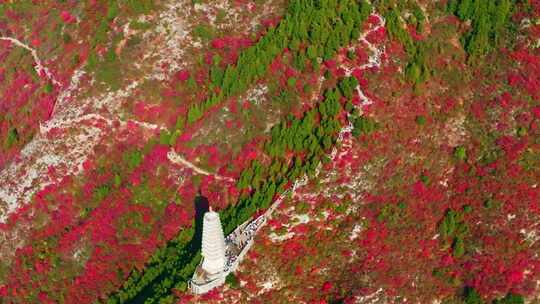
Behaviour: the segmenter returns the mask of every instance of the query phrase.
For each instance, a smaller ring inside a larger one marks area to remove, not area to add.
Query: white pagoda
[[[197,294],[203,294],[225,283],[226,278],[229,273],[234,272],[254,242],[254,237],[259,229],[265,224],[267,216],[272,212],[275,207],[269,208],[268,214],[264,214],[253,220],[249,220],[240,225],[230,234],[225,238],[218,213],[211,210],[205,213],[203,219],[202,248],[202,261],[197,267],[193,276],[189,283],[189,287],[192,293]]]
[[[218,212],[211,211],[206,213],[205,212],[203,224],[202,249],[202,257],[203,255],[202,269],[211,274],[218,274],[223,271],[225,264],[225,240]]]
[[[225,240],[223,231],[218,213],[211,210],[204,214],[203,222],[202,245],[202,263],[199,264],[190,283],[190,287],[193,293],[198,294],[203,294],[216,287],[222,285],[225,281],[226,275],[225,271],[226,259],[225,253],[226,249]]]

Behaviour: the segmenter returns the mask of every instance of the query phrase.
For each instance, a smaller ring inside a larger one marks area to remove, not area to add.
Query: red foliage
[[[374,44],[378,44],[384,41],[386,38],[387,37],[386,30],[384,27],[381,27],[367,35],[366,40]]]
[[[8,291],[7,286],[3,285],[4,286],[0,286],[0,296],[7,297],[8,295]]]
[[[188,80],[190,76],[190,72],[189,71],[184,69],[179,71],[175,74],[175,78],[180,81],[184,81]]]
[[[324,293],[326,293],[332,290],[333,288],[333,284],[330,282],[328,281],[326,282],[322,285],[321,290]]]
[[[516,160],[519,156],[520,153],[526,148],[527,144],[527,139],[518,139],[514,137],[510,136],[502,136],[497,140],[497,144],[505,151],[507,159],[511,161]]]
[[[219,49],[230,48],[232,49],[245,48],[250,46],[254,43],[250,40],[251,39],[239,37],[241,38],[229,37],[224,37],[220,38],[216,38],[211,41],[211,47],[215,49]]]
[[[204,301],[217,301],[222,300],[222,295],[218,289],[216,288],[214,288],[202,296],[201,299]]]
[[[76,22],[76,18],[72,15],[71,14],[70,12],[66,11],[62,11],[60,14],[60,16],[63,22],[68,24]]]

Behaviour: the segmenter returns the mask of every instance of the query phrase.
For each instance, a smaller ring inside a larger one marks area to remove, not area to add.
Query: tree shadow
[[[177,268],[170,265],[184,265],[194,260],[201,248],[203,223],[204,214],[209,210],[209,202],[207,198],[199,194],[195,199],[194,202],[195,215],[194,232],[192,239],[185,245],[186,250],[177,251],[174,253],[178,254],[177,260],[178,264],[172,263],[166,266],[162,272],[154,278],[150,279],[152,283],[147,284],[146,286],[131,299],[128,299],[124,304],[145,304],[147,299],[154,297],[156,290],[160,290],[162,288],[160,284],[162,282],[166,279],[171,279],[179,281],[187,281],[193,272],[189,273],[189,276],[176,272]],[[173,241],[167,245],[174,249],[178,244]]]
[[[195,219],[195,226],[193,239],[191,243],[200,248],[202,240],[203,218],[205,213],[209,211],[209,202],[207,198],[200,194],[194,199]]]

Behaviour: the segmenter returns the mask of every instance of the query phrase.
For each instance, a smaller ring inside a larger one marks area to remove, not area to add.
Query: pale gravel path
[[[44,66],[37,53],[37,51],[26,44],[15,38],[4,36],[0,36],[0,40],[8,41],[15,45],[23,48],[29,51],[34,59],[35,65],[35,69],[38,75],[44,75],[55,85],[60,87],[62,84],[54,78],[54,77],[47,67]]]
[[[4,223],[8,215],[30,201],[33,194],[54,182],[47,174],[50,167],[56,168],[57,179],[67,176],[79,174],[82,170],[82,164],[91,156],[96,145],[107,136],[131,123],[135,124],[146,130],[156,131],[165,127],[135,120],[126,121],[120,118],[121,104],[122,100],[133,94],[138,87],[146,80],[162,80],[175,71],[183,68],[184,48],[203,48],[188,34],[192,31],[185,19],[186,9],[192,1],[186,0],[168,1],[164,11],[160,12],[154,32],[146,32],[142,37],[149,45],[141,61],[132,64],[139,69],[150,69],[150,73],[119,90],[110,92],[104,92],[100,95],[82,99],[76,97],[88,83],[87,76],[83,66],[74,71],[67,87],[55,79],[50,71],[44,66],[35,49],[24,43],[11,37],[0,37],[1,39],[28,50],[35,61],[35,68],[38,74],[46,76],[53,84],[58,85],[61,90],[55,102],[50,119],[40,124],[39,131],[34,137],[21,151],[17,160],[10,163],[0,170],[0,223]],[[182,157],[176,159],[180,165],[188,167],[198,174],[212,175],[221,180],[233,181],[231,179],[213,174],[202,169]],[[161,69],[164,65],[170,67],[165,70]],[[238,14],[235,8],[232,13]],[[130,29],[124,27],[124,32]],[[246,30],[251,27],[248,23]],[[145,21],[144,16],[140,21]],[[92,80],[90,86],[94,85]]]
[[[168,153],[167,156],[169,160],[170,161],[175,164],[178,164],[187,167],[191,169],[195,172],[199,174],[210,176],[214,176],[217,180],[225,180],[233,182],[235,181],[232,178],[220,176],[220,175],[209,172],[197,166],[191,162],[187,160],[179,154],[175,152],[175,151],[171,149]]]

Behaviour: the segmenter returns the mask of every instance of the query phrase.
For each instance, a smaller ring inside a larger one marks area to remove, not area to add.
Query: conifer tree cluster
[[[215,62],[210,71],[211,84],[220,89],[219,93],[214,93],[203,102],[191,105],[187,115],[187,122],[192,123],[200,119],[208,109],[227,98],[238,94],[247,90],[252,83],[266,75],[268,67],[275,57],[282,53],[286,48],[293,52],[297,68],[302,68],[305,64],[305,58],[309,58],[317,66],[319,57],[325,60],[333,58],[339,48],[358,38],[361,25],[371,11],[371,7],[366,1],[342,0],[321,1],[307,0],[294,0],[290,2],[285,18],[275,27],[269,28],[267,33],[254,45],[248,48],[241,53],[236,64],[220,68]]]
[[[466,51],[473,60],[488,53],[499,45],[501,41],[501,36],[511,25],[510,18],[517,2],[513,0],[498,0],[494,1],[472,0],[452,0],[448,2],[448,11],[454,14],[462,20],[471,20],[471,30],[463,37],[462,42]]]

